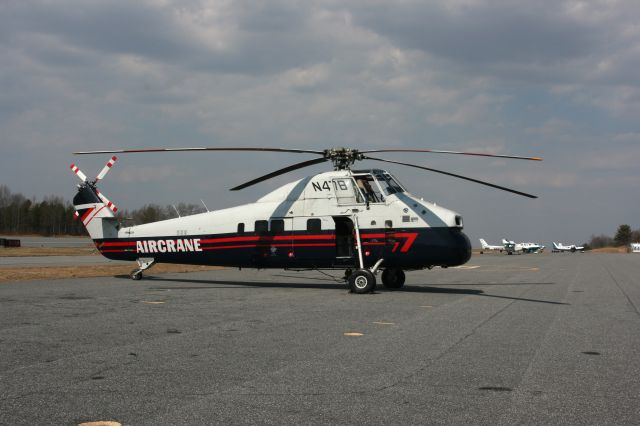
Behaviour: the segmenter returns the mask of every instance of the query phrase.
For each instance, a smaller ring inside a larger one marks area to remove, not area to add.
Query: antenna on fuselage
[[[172,206],[176,212],[178,216],[178,217],[182,217],[181,216],[178,210],[175,205],[172,205]]]
[[[200,200],[205,208],[208,213],[210,211],[207,206],[203,200],[204,199],[200,199]]]

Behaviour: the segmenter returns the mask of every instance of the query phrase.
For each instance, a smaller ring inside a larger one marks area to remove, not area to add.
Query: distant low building
[[[632,253],[640,253],[640,243],[631,243],[630,248]]]

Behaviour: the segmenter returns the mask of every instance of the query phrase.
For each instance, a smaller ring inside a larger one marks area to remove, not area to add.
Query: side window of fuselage
[[[268,221],[264,220],[257,220],[259,221],[255,221],[255,233],[258,235],[267,235],[268,233]]]
[[[320,232],[321,230],[321,220],[316,218],[312,218],[307,220],[307,231],[312,232]]]
[[[271,226],[270,233],[273,235],[284,234],[285,229],[284,228],[284,220],[280,219],[275,219],[271,221]]]

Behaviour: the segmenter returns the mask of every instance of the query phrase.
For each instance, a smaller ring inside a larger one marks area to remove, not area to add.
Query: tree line
[[[19,193],[12,193],[6,185],[0,185],[0,233],[11,235],[38,234],[47,236],[56,235],[87,235],[86,231],[80,220],[74,218],[75,210],[72,203],[56,196],[49,196],[40,201],[30,199]],[[152,204],[145,205],[139,209],[118,211],[116,215],[123,225],[130,226],[141,224],[204,212],[205,207],[193,204],[180,203],[175,206],[171,205],[163,206]]]
[[[640,229],[632,230],[631,226],[627,224],[621,224],[618,228],[614,236],[612,237],[604,234],[598,235],[592,235],[588,247],[593,249],[607,247],[616,247],[627,246],[633,242],[640,242]]]

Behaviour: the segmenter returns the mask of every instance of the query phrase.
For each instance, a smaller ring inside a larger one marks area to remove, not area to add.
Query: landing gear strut
[[[154,258],[140,258],[135,261],[139,264],[139,268],[131,272],[131,279],[136,280],[142,280],[143,271],[148,269],[156,263]]]
[[[383,271],[382,276],[382,280],[384,287],[391,290],[398,289],[402,288],[405,282],[405,274],[402,269],[398,268],[388,268]]]

